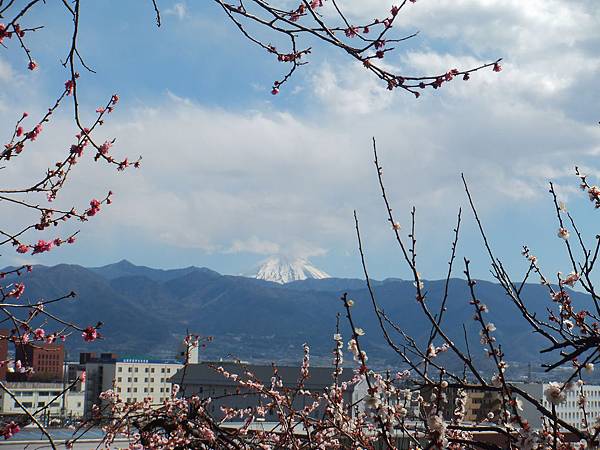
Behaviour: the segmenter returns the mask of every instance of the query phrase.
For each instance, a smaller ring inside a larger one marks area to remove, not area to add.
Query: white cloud
[[[257,254],[265,255],[278,254],[280,251],[280,245],[275,243],[260,239],[255,236],[252,236],[245,240],[234,240],[230,248],[225,251],[227,253],[236,253],[247,252]]]
[[[188,9],[186,3],[182,2],[176,2],[172,7],[165,10],[165,14],[167,15],[171,15],[175,16],[180,20],[184,19],[188,14]]]
[[[379,79],[373,77],[370,73],[366,74],[365,70],[360,66],[355,64],[344,66],[344,70],[334,70],[331,65],[326,63],[321,66],[312,76],[312,83],[316,95],[329,109],[333,110],[338,114],[352,115],[357,114],[371,114],[383,111],[392,103],[392,98]]]
[[[115,191],[115,203],[98,217],[90,231],[101,238],[134,229],[138,237],[177,248],[192,248],[207,253],[290,253],[303,256],[321,256],[335,248],[354,248],[352,210],[358,209],[369,240],[387,226],[372,164],[370,136],[377,137],[390,197],[404,224],[409,206],[418,205],[420,228],[436,234],[464,201],[459,173],[464,172],[484,212],[503,213],[518,203],[536,207],[549,178],[557,180],[564,198],[573,195],[572,167],[579,163],[595,173],[599,136],[595,82],[600,73],[600,62],[594,42],[600,42],[597,11],[584,2],[563,3],[552,1],[449,0],[436,2],[422,1],[408,8],[402,26],[420,28],[431,40],[419,37],[406,45],[413,49],[387,61],[401,69],[419,73],[469,67],[499,55],[507,57],[500,74],[489,71],[475,74],[469,82],[453,81],[434,93],[430,89],[418,100],[401,92],[391,93],[357,63],[319,62],[314,51],[307,83],[298,83],[294,97],[314,101],[306,111],[262,106],[260,111],[242,111],[207,106],[197,101],[171,95],[117,111],[103,132],[119,138],[113,149],[118,155],[145,155],[141,171],[109,177],[86,162],[74,174],[73,187],[64,201],[82,204],[108,187]],[[44,132],[28,166],[16,163],[4,180],[20,180],[33,167],[42,168],[69,144],[73,131],[66,120]],[[350,2],[349,6],[362,14],[373,7],[389,9],[387,2]],[[179,17],[185,16],[185,4],[177,3],[171,12]],[[183,13],[177,13],[176,5],[184,5]]]

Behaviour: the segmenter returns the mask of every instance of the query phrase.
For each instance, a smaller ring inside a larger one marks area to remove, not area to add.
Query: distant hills
[[[190,267],[172,270],[163,270],[134,265],[125,260],[102,267],[87,268],[76,265],[34,266],[33,271],[22,276],[27,285],[23,300],[34,302],[41,298],[52,299],[74,290],[78,297],[47,306],[50,311],[64,319],[85,325],[103,321],[103,340],[86,345],[78,335],[66,341],[71,359],[75,359],[79,351],[109,351],[125,356],[172,357],[187,331],[215,337],[202,354],[204,358],[236,358],[255,361],[299,361],[304,341],[311,346],[314,362],[329,362],[337,313],[341,314],[341,331],[347,339],[349,332],[339,297],[345,291],[355,300],[354,321],[366,331],[363,341],[371,361],[378,367],[399,366],[400,360],[383,341],[365,284],[363,280],[333,278],[300,280],[284,284],[238,276],[223,275],[206,268]],[[523,319],[498,285],[481,280],[476,287],[478,296],[490,309],[489,318],[497,325],[496,335],[513,367],[523,371],[529,362],[537,363],[540,338],[532,334]],[[430,327],[424,319],[416,302],[413,282],[396,279],[372,282],[379,305],[407,333],[422,341],[429,335]],[[463,323],[466,327],[470,350],[477,360],[486,360],[479,338],[479,330],[472,319],[473,313],[466,282],[454,278],[450,283],[445,322],[451,338],[464,347]],[[551,304],[547,291],[542,285],[526,285],[523,295],[531,309],[542,316]],[[425,281],[429,306],[436,311],[443,294],[444,281]],[[573,291],[573,302],[580,305],[590,303],[587,296]],[[402,338],[392,331],[392,336],[402,343]]]

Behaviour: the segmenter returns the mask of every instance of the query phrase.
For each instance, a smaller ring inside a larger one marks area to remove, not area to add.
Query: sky
[[[371,140],[376,137],[386,186],[405,239],[409,231],[411,207],[416,206],[418,266],[424,279],[444,278],[458,209],[464,210],[457,256],[472,259],[475,277],[490,279],[489,267],[459,176],[465,175],[494,250],[515,278],[527,268],[520,249],[527,243],[547,274],[570,271],[563,242],[555,235],[558,228],[547,182],[552,181],[590,243],[598,232],[598,212],[579,189],[573,168],[578,165],[597,183],[600,148],[600,89],[600,8],[595,0],[420,0],[404,9],[395,28],[398,35],[419,31],[419,35],[385,56],[387,64],[416,75],[466,68],[503,57],[502,72],[477,72],[469,82],[455,81],[436,91],[427,90],[418,100],[402,91],[391,92],[360,65],[339,50],[310,41],[313,51],[305,64],[276,97],[270,94],[272,84],[287,68],[244,38],[214,2],[159,1],[164,23],[157,29],[150,1],[82,3],[80,52],[96,73],[83,72],[79,84],[83,115],[87,118],[116,91],[122,97],[118,108],[103,127],[100,135],[116,139],[113,154],[144,158],[141,169],[122,173],[85,159],[58,201],[62,205],[82,205],[112,189],[115,202],[86,224],[66,225],[64,232],[81,229],[77,244],[25,259],[7,249],[0,257],[2,265],[28,262],[46,264],[69,263],[98,266],[124,259],[154,267],[205,266],[226,274],[243,273],[274,253],[309,258],[317,267],[337,277],[362,276],[352,213],[358,212],[371,277],[409,277],[387,221],[374,167]],[[13,46],[0,52],[0,130],[7,138],[23,109],[35,117],[49,106],[61,90],[67,74],[61,63],[67,53],[69,21],[57,3],[48,4],[30,16],[24,26],[46,25],[29,40],[39,70],[28,72],[24,55]],[[3,186],[15,186],[52,164],[70,145],[76,132],[69,104],[47,126],[29,155],[2,170]],[[380,0],[342,0],[343,7],[354,24],[387,15],[391,4]],[[3,228],[14,229],[32,218],[0,203]],[[51,235],[30,234],[31,241]]]

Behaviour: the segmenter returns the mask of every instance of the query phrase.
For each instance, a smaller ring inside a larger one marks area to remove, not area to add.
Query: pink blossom
[[[9,297],[14,297],[18,299],[23,294],[25,289],[25,285],[22,283],[16,283],[15,286],[8,294]]]
[[[75,85],[74,81],[71,79],[70,79],[65,82],[65,87],[66,95],[71,95],[73,92]]]
[[[87,216],[91,216],[90,217],[95,215],[100,211],[100,207],[101,203],[97,200],[93,198],[90,202],[90,209],[86,212]]]
[[[579,274],[575,273],[576,272],[571,272],[563,281],[562,279],[562,284],[567,285],[571,287],[573,287],[580,277]]]
[[[28,132],[26,137],[32,141],[35,141],[41,132],[43,128],[41,124],[37,124],[32,131]]]
[[[8,439],[10,438],[20,431],[20,426],[12,420],[11,422],[7,424],[2,432],[4,439]]]
[[[28,246],[24,244],[20,244],[17,248],[16,251],[19,253],[23,254],[28,252],[29,248]]]
[[[83,154],[84,147],[83,144],[79,144],[75,145],[75,144],[71,146],[70,151],[73,154],[79,156],[77,157],[81,157]]]
[[[112,144],[111,142],[107,141],[106,140],[99,148],[99,150],[102,155],[106,155],[108,152]]]
[[[83,331],[82,336],[85,342],[91,342],[96,340],[99,336],[97,331],[96,328],[92,327],[93,326],[89,326]]]
[[[345,30],[345,35],[350,38],[357,36],[358,30],[358,28],[353,26],[351,26]]]
[[[43,340],[45,336],[45,330],[41,328],[38,328],[34,330],[34,336],[36,340]]]
[[[51,241],[39,240],[37,244],[34,245],[33,254],[41,253],[46,252],[51,250],[53,246],[53,242]]]

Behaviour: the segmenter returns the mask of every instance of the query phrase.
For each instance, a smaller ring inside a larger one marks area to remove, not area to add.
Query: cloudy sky
[[[243,38],[214,2],[177,2],[162,0],[163,26],[157,30],[149,2],[106,1],[83,4],[80,51],[97,74],[84,73],[79,85],[82,107],[88,116],[115,91],[122,97],[119,107],[101,132],[108,138],[117,137],[114,154],[144,157],[140,171],[122,173],[84,161],[61,199],[62,204],[82,204],[113,189],[115,203],[83,227],[78,244],[29,260],[45,264],[64,262],[96,266],[124,259],[156,267],[207,266],[224,273],[239,274],[274,253],[308,257],[320,268],[336,276],[360,276],[352,212],[359,211],[371,273],[376,278],[408,276],[390,233],[372,162],[371,138],[376,136],[389,194],[406,235],[411,205],[417,208],[418,260],[424,278],[443,277],[457,211],[463,206],[463,231],[458,254],[473,259],[478,277],[489,278],[489,268],[462,189],[460,174],[464,171],[495,250],[515,275],[526,267],[519,250],[527,243],[549,272],[568,269],[546,183],[556,182],[560,195],[591,240],[598,232],[599,214],[578,190],[573,166],[578,165],[594,178],[599,173],[600,121],[600,8],[596,0],[421,0],[406,7],[396,28],[398,33],[421,32],[386,57],[387,62],[412,75],[440,72],[504,58],[502,73],[477,73],[469,82],[455,81],[436,91],[429,90],[418,100],[400,91],[390,93],[359,64],[337,50],[315,45],[308,63],[276,97],[270,94],[272,83],[286,68]],[[6,137],[20,112],[41,113],[59,93],[67,75],[60,63],[67,53],[68,18],[56,6],[48,5],[23,25],[47,25],[33,36],[30,45],[41,68],[30,74],[22,54],[12,47],[0,53],[0,129]],[[43,170],[70,146],[75,130],[67,106],[45,130],[31,155],[2,171],[3,185],[16,186],[36,169]],[[345,0],[341,2],[354,22],[385,16],[391,5],[383,0]],[[0,204],[3,225],[14,228],[28,219]],[[5,250],[1,260],[4,265],[22,261]]]

